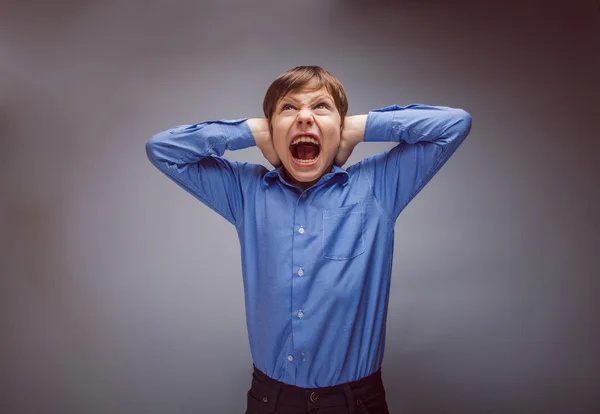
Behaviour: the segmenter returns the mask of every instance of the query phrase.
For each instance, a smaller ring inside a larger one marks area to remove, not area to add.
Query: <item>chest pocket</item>
[[[323,257],[336,260],[345,260],[353,258],[364,253],[364,208],[360,203],[348,206],[323,210],[323,228],[322,237]]]

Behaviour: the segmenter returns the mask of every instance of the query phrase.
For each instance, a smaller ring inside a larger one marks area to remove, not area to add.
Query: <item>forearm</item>
[[[252,131],[245,118],[237,120],[207,121],[191,125],[181,125],[161,132],[152,137],[146,144],[146,151],[149,158],[154,164],[184,164],[193,163],[210,156],[222,156],[226,150],[234,150],[246,148],[256,145]]]
[[[398,142],[405,142],[409,144],[420,142],[430,142],[438,140],[445,140],[449,142],[455,140],[461,141],[468,134],[471,124],[471,117],[467,112],[461,109],[438,106],[432,106],[416,104],[412,104],[405,107],[393,106],[369,112],[365,128],[363,140],[367,142],[383,141]]]

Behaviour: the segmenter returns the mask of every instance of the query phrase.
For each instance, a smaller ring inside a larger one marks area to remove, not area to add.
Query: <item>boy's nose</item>
[[[297,121],[299,125],[306,124],[311,125],[313,121],[311,112],[309,111],[300,111],[298,115]]]

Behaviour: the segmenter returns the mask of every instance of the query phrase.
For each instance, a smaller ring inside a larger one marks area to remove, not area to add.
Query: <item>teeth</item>
[[[299,159],[295,157],[294,156],[294,160],[295,160],[300,163],[310,163],[314,161],[314,159],[306,160]]]
[[[312,143],[316,145],[319,145],[319,142],[315,139],[312,137],[303,136],[297,138],[292,141],[291,145],[295,145],[301,142]]]

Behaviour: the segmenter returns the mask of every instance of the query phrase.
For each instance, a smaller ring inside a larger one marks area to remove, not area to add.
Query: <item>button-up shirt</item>
[[[236,150],[256,145],[246,119],[206,121],[191,125],[176,126],[154,136],[146,144],[147,155],[154,165],[176,183],[235,226],[241,246],[241,259],[248,337],[254,365],[270,377],[285,383],[308,388],[329,386],[361,379],[377,371],[383,359],[392,263],[395,221],[402,210],[431,179],[465,139],[471,128],[471,116],[462,109],[414,104],[403,107],[396,105],[368,112],[364,141],[390,141],[399,143],[390,150],[367,158],[345,169],[335,166],[306,191],[288,181],[282,167],[270,171],[262,165],[228,160],[222,157],[226,150]]]

